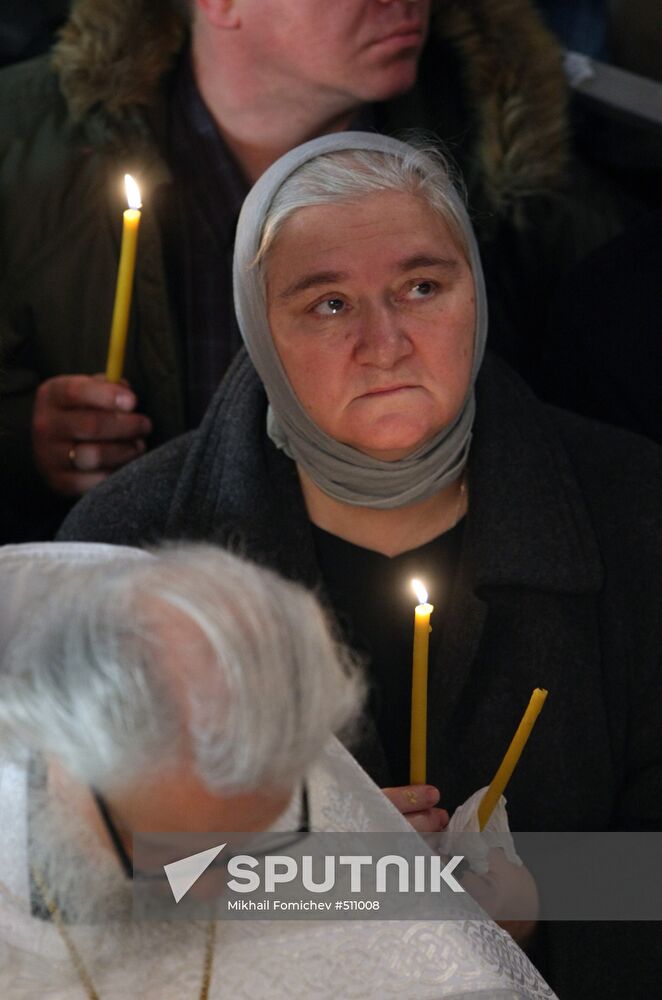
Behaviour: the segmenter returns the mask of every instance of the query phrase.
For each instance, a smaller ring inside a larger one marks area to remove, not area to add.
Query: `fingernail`
[[[115,400],[117,408],[125,410],[131,410],[134,405],[134,399],[132,395],[128,393],[118,393]]]
[[[426,803],[429,805],[433,805],[439,800],[440,796],[439,790],[431,786],[426,789],[425,794]]]

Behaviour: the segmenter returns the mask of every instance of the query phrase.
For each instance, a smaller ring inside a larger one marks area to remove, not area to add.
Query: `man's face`
[[[316,94],[336,99],[340,108],[343,100],[346,106],[388,99],[409,89],[415,82],[419,55],[425,40],[429,17],[429,0],[278,0],[235,0],[246,42],[254,49],[256,71],[271,79],[277,94],[279,85],[300,85],[306,101],[315,99]]]

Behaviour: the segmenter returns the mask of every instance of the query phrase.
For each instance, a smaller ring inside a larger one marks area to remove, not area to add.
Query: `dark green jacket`
[[[0,76],[0,214],[0,344],[2,350],[0,376],[0,482],[3,494],[15,502],[14,538],[49,536],[67,507],[57,504],[39,480],[31,461],[30,424],[35,389],[42,380],[58,374],[89,373],[104,371],[118,260],[124,198],[120,180],[132,166],[143,182],[145,206],[142,216],[133,305],[125,374],[138,396],[141,411],[149,414],[155,424],[151,444],[160,443],[185,430],[181,361],[166,286],[160,234],[154,212],[149,210],[149,193],[169,179],[157,148],[141,130],[126,130],[133,141],[124,148],[103,132],[98,115],[77,126],[70,118],[46,59],[18,66]],[[0,535],[5,542],[13,533],[5,528]],[[13,135],[4,125],[9,120],[14,122]]]
[[[43,487],[31,460],[30,427],[35,388],[53,375],[104,371],[124,205],[121,177],[127,170],[140,176],[144,199],[126,374],[153,426],[152,447],[185,430],[184,350],[170,303],[163,261],[163,238],[154,208],[159,188],[172,182],[163,154],[166,141],[166,84],[171,63],[186,41],[181,27],[157,0],[141,0],[137,17],[135,0],[77,0],[68,26],[55,52],[56,72],[46,58],[7,69],[0,76],[0,492],[10,511],[0,529],[0,542],[50,536],[67,506]],[[558,51],[526,0],[475,0],[471,3],[443,1],[439,5],[416,92],[376,109],[379,125],[388,132],[419,124],[443,137],[462,169],[470,192],[470,205],[482,249],[490,301],[492,346],[529,378],[535,377],[541,309],[562,270],[614,228],[581,192],[581,176],[568,181],[565,114],[566,91]]]

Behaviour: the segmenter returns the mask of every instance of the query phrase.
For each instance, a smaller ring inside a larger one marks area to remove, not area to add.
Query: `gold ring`
[[[76,448],[74,444],[68,451],[68,457],[70,464],[72,468],[77,469],[76,458]]]

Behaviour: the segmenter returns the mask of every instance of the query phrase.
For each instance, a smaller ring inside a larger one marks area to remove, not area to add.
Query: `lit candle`
[[[136,257],[137,238],[141,215],[140,209],[141,205],[140,193],[137,184],[130,175],[126,174],[124,179],[129,207],[123,214],[123,228],[121,248],[106,370],[106,378],[112,382],[119,382],[122,377]]]
[[[427,591],[420,581],[412,579],[412,586],[419,602],[415,609],[413,653],[410,745],[410,784],[426,784],[427,729],[428,649],[429,645],[430,621],[433,606],[427,602],[428,598]]]
[[[483,830],[489,820],[491,814],[504,791],[524,748],[548,694],[547,690],[537,688],[533,691],[530,701],[501,764],[484,795],[478,808],[479,829]]]

